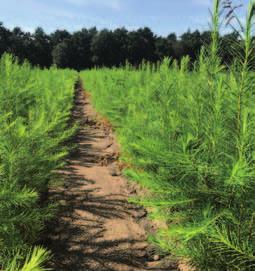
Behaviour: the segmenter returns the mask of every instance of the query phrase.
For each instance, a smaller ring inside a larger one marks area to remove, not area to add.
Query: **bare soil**
[[[62,173],[65,179],[64,185],[50,190],[50,198],[58,201],[61,207],[57,220],[52,222],[48,228],[48,235],[45,239],[54,256],[49,266],[57,271],[137,271],[152,270],[161,271],[179,270],[174,263],[166,257],[160,257],[152,246],[146,241],[147,237],[145,226],[150,227],[146,217],[146,210],[128,202],[131,191],[127,180],[123,177],[117,163],[119,149],[110,126],[103,122],[98,122],[98,117],[87,96],[82,89],[77,90],[73,118],[79,120],[81,125],[79,132],[74,140],[78,147],[68,160],[68,165]]]

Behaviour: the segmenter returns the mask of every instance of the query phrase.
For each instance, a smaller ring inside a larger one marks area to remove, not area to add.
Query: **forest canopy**
[[[32,33],[23,31],[20,27],[16,27],[11,30],[0,23],[0,56],[6,52],[16,56],[22,61],[26,59],[34,66],[49,67],[54,64],[58,67],[63,68],[72,68],[78,70],[88,69],[96,66],[99,67],[118,67],[124,65],[126,61],[135,66],[139,65],[143,60],[152,62],[156,62],[166,57],[173,58],[179,60],[184,56],[188,55],[193,62],[198,55],[200,50],[203,45],[208,45],[211,40],[211,35],[210,31],[199,32],[199,30],[193,31],[188,30],[179,37],[174,33],[170,33],[167,37],[157,36],[149,27],[140,28],[134,31],[129,31],[124,28],[118,28],[114,30],[103,29],[99,31],[96,27],[88,29],[84,28],[79,31],[71,33],[66,30],[58,30],[49,34],[39,27]],[[229,50],[224,50],[232,44],[238,42],[238,35],[234,32],[221,37],[222,57],[223,61],[229,63],[233,58]]]

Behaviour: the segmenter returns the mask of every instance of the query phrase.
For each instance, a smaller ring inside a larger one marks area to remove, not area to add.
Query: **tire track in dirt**
[[[77,151],[70,157],[67,168],[62,172],[65,180],[64,186],[50,190],[50,198],[58,201],[61,207],[57,220],[51,223],[48,228],[47,245],[54,255],[51,266],[55,271],[140,271],[150,270],[161,271],[178,270],[175,265],[165,258],[160,260],[153,254],[153,250],[146,240],[146,233],[140,221],[146,214],[145,210],[127,202],[130,192],[127,181],[121,176],[119,172],[114,170],[114,165],[118,155],[118,146],[111,130],[96,121],[97,115],[90,103],[83,90],[79,88],[76,93],[75,106],[73,114],[74,119],[80,121],[81,127],[75,141],[78,145]]]

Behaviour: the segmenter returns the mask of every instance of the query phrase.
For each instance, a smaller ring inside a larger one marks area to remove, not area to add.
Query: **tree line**
[[[20,27],[16,27],[12,30],[8,29],[0,22],[0,56],[5,52],[10,53],[18,57],[22,61],[26,59],[33,65],[44,67],[48,67],[54,64],[61,68],[72,68],[78,70],[87,69],[96,66],[100,67],[104,66],[109,67],[124,65],[126,61],[135,66],[139,65],[143,60],[152,62],[156,62],[165,57],[170,57],[179,60],[186,55],[190,55],[191,61],[195,60],[202,46],[211,43],[211,35],[210,31],[201,32],[197,30],[192,32],[189,30],[178,38],[175,33],[171,33],[166,37],[158,36],[154,34],[150,28],[146,27],[138,29],[134,31],[129,31],[124,28],[120,28],[113,30],[104,29],[99,31],[96,27],[88,29],[84,28],[79,31],[71,33],[66,30],[58,30],[48,35],[43,29],[39,27],[32,33],[23,31]],[[225,62],[230,62],[232,58],[229,48],[234,41],[238,42],[238,35],[234,32],[221,37],[222,57]]]

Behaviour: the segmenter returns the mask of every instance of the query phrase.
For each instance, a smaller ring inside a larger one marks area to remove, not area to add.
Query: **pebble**
[[[160,260],[160,256],[158,255],[154,255],[153,258],[154,261],[159,261]]]

